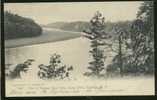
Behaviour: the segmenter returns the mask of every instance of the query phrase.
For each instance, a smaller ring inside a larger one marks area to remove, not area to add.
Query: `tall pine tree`
[[[96,12],[96,13],[92,19],[91,19],[90,23],[91,27],[90,25],[90,29],[87,33],[87,31],[83,31],[87,34],[85,36],[91,40],[91,48],[90,53],[92,54],[93,60],[94,61],[89,62],[89,67],[87,68],[91,70],[91,73],[90,74],[94,75],[99,76],[101,71],[104,69],[104,62],[106,57],[104,55],[104,50],[102,48],[103,44],[102,44],[104,37],[105,39],[105,33],[106,35],[104,28],[105,30],[105,19],[100,12]]]

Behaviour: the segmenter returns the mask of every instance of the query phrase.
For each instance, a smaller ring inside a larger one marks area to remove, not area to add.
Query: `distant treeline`
[[[43,26],[46,26],[44,27],[55,28],[60,29],[68,31],[72,31],[83,32],[81,31],[85,30],[89,28],[89,24],[90,23],[81,21],[77,21],[75,22],[59,22],[51,23]]]
[[[13,14],[9,12],[5,11],[4,14],[4,33],[5,39],[13,39],[17,38],[30,37],[38,36],[42,34],[42,28],[36,23],[31,19],[22,17],[16,14]]]
[[[44,27],[55,28],[64,30],[69,31],[74,31],[81,32],[85,30],[88,30],[90,26],[90,23],[89,22],[77,21],[75,22],[58,22],[52,23],[45,25],[44,26]],[[114,30],[115,26],[117,26],[123,28],[128,31],[129,31],[129,26],[131,23],[131,21],[124,21],[122,22],[107,22],[106,21],[105,26],[104,28],[107,33],[113,34],[115,33]]]

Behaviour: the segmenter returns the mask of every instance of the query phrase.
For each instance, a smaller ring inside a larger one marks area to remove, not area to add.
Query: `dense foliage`
[[[40,26],[37,24],[31,19],[25,18],[20,16],[16,14],[12,14],[12,13],[6,11],[5,13],[4,11],[4,31],[5,39],[12,39],[16,38],[29,37],[38,36],[42,34],[42,30]]]
[[[119,43],[119,48],[118,46],[117,52],[122,52],[117,54],[114,58],[112,64],[108,66],[107,71],[110,71],[111,73],[117,70],[119,69],[117,68],[121,68],[120,71],[123,74],[136,74],[134,75],[141,74],[153,74],[154,70],[154,35],[153,16],[153,2],[144,2],[140,8],[138,13],[137,14],[137,19],[135,20],[129,25],[128,30],[124,30],[126,29],[124,28],[120,31],[125,34],[122,35],[126,38],[122,38],[123,42]],[[127,52],[122,51],[121,47],[127,47],[125,48]],[[127,43],[128,40],[130,40],[130,43]],[[117,30],[116,33],[119,33]],[[118,29],[120,29],[119,27]],[[121,57],[121,61],[120,59]],[[125,46],[122,46],[123,45]]]
[[[136,70],[136,71],[144,73],[153,73],[154,71],[154,35],[153,12],[153,2],[147,1],[145,2],[144,2],[140,8],[139,12],[137,14],[137,19],[132,23],[131,32],[131,38],[132,42],[131,42],[133,54],[132,57],[132,61],[130,62]]]

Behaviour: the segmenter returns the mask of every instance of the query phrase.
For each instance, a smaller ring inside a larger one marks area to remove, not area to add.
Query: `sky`
[[[90,21],[91,17],[92,18],[96,11],[100,11],[103,15],[105,17],[106,21],[115,22],[120,21],[133,20],[136,18],[136,14],[142,2],[138,1],[122,2],[123,1],[119,2],[75,2],[49,3],[5,3],[4,5],[4,9],[5,11],[9,11],[12,13],[17,14],[21,16],[31,18],[35,20],[38,24],[47,24],[60,21],[68,22],[75,21]]]

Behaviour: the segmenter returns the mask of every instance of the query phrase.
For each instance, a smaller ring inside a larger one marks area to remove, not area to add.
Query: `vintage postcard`
[[[5,91],[6,97],[12,97],[53,96],[91,96],[132,95],[155,95],[154,62],[154,28],[153,1],[135,1],[129,2],[127,1],[123,2],[120,1],[116,2],[57,2],[41,3],[37,2],[31,3],[4,3],[4,28],[5,50]]]

